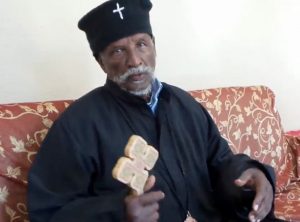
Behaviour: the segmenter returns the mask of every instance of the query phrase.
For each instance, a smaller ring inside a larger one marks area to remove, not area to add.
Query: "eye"
[[[114,55],[119,55],[123,53],[124,51],[124,49],[120,48],[116,48],[112,50],[111,54]]]
[[[137,44],[138,47],[146,47],[147,46],[145,41],[139,41]]]

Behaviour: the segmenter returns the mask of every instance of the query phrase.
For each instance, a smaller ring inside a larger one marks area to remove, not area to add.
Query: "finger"
[[[156,202],[149,204],[143,200],[146,200],[142,198],[145,196],[150,196],[148,195],[155,192],[151,192],[151,193],[140,195],[142,196],[132,196],[126,200],[126,211],[129,219],[130,218],[136,218],[138,222],[139,221],[148,222],[155,222],[158,220],[159,216],[158,212],[159,208],[159,204]]]
[[[256,221],[264,219],[267,215],[271,208],[268,206],[271,206],[271,203],[268,203],[268,200],[265,198],[264,198],[259,202],[253,201],[253,209],[250,213],[249,215],[250,217],[248,218],[256,219],[253,221]],[[253,216],[250,216],[251,215]]]
[[[154,175],[152,175],[148,177],[144,186],[144,192],[146,192],[153,188],[154,185],[156,180]],[[137,196],[139,196],[138,192],[136,190],[132,189],[130,191],[130,195]]]
[[[148,206],[144,207],[144,213],[147,219],[148,218],[152,218],[153,214],[159,213],[158,212],[159,208],[159,204],[157,202],[150,205],[146,205]]]
[[[252,204],[252,209],[256,212],[262,211],[261,210],[262,205],[263,207],[263,203],[264,197],[263,192],[260,192],[258,189],[255,196],[255,197]]]
[[[156,179],[154,175],[150,175],[147,180],[144,187],[144,192],[147,192],[148,191],[154,186]]]
[[[266,215],[265,216],[261,215],[254,211],[252,211],[250,212],[248,217],[250,222],[259,222],[263,219],[264,219]]]
[[[159,213],[157,212],[153,214],[152,215],[150,219],[152,220],[150,221],[157,222],[159,218]]]
[[[140,221],[145,222],[157,222],[159,218],[159,214],[157,210],[156,212],[152,212],[154,213],[147,215],[149,214],[144,214],[143,219]]]
[[[256,218],[261,220],[266,217],[269,211],[267,208],[266,204],[265,203],[265,199],[263,199],[260,206],[258,208],[255,212],[256,214]]]
[[[234,181],[235,184],[240,187],[247,186],[252,187],[253,185],[253,179],[250,177],[245,178],[247,177],[243,178],[239,178]]]
[[[126,197],[125,199],[126,209],[126,213],[129,219],[130,218],[135,218],[139,222],[141,218],[142,219],[141,221],[146,222],[153,222],[157,221],[157,216],[159,208],[159,204],[156,202],[146,205],[142,204],[140,199],[142,199],[142,197],[148,195],[149,193],[148,194],[144,194],[140,196],[135,196],[131,195]]]
[[[152,214],[148,217],[146,217],[150,219],[148,220],[152,222],[157,222],[159,218],[159,214],[160,213],[156,212]]]
[[[142,205],[146,206],[144,205],[149,205],[160,201],[161,200],[165,197],[165,194],[161,191],[154,191],[156,192],[151,192],[144,194],[139,197],[139,201]]]
[[[257,222],[257,220],[256,213],[253,211],[250,212],[248,217],[250,222]]]
[[[252,175],[247,169],[246,171],[242,173],[242,174],[239,178],[234,181],[237,186],[241,187],[247,185],[251,185],[253,184],[253,180]]]
[[[273,196],[265,195],[260,204],[257,210],[255,211],[258,219],[263,219],[267,216],[271,209],[272,208]]]

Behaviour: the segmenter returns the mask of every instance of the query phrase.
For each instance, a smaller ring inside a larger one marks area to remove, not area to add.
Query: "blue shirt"
[[[151,101],[146,104],[150,107],[150,108],[152,111],[154,115],[158,104],[158,98],[161,91],[163,87],[162,83],[157,79],[155,77],[155,79],[152,84],[152,94],[150,100]]]

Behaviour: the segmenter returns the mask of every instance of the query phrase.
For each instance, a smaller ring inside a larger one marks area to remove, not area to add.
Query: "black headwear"
[[[147,33],[152,37],[152,31],[150,22],[149,17],[149,12],[152,7],[152,3],[148,0],[109,0],[90,11],[86,15],[81,18],[78,24],[79,29],[83,30],[86,34],[89,44],[94,56],[96,56],[107,46],[111,43],[122,38],[138,33]]]

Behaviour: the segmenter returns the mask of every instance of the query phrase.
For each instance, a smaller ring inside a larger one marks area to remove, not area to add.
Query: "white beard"
[[[124,73],[113,78],[112,81],[114,82],[122,88],[120,89],[122,89],[134,95],[139,96],[146,96],[150,94],[152,89],[152,87],[151,83],[153,82],[154,78],[154,68],[147,66],[142,66],[142,65],[135,68],[131,68],[129,69]],[[151,80],[149,84],[145,89],[135,90],[129,90],[121,86],[127,81],[127,79],[132,75],[140,73],[144,73],[151,76]]]

